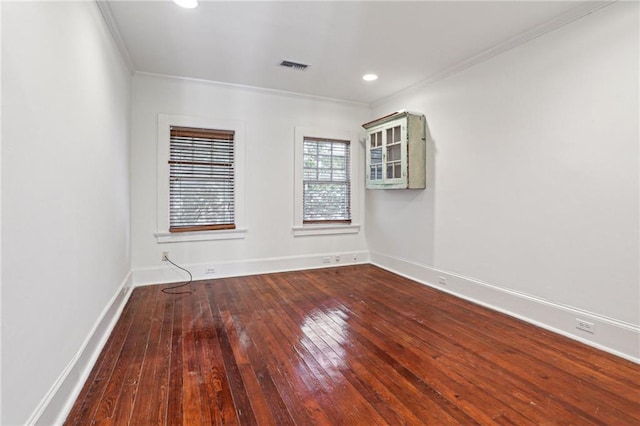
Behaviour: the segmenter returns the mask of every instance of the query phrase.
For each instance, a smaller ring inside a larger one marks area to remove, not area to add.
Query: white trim
[[[640,364],[640,326],[628,323],[570,306],[564,305],[534,296],[507,289],[448,271],[437,269],[406,260],[372,252],[370,256],[372,264],[418,282],[472,302],[517,318],[543,328]],[[596,334],[591,334],[575,329],[576,317],[596,324]],[[436,284],[441,276],[447,279],[446,286]]]
[[[481,63],[526,43],[532,40],[584,17],[592,13],[616,2],[618,0],[607,0],[603,1],[589,1],[583,2],[565,13],[555,17],[548,21],[510,39],[502,42],[485,50],[417,83],[371,102],[370,106],[374,108],[393,99],[409,94],[413,93],[417,90],[461,72],[466,69]]]
[[[58,425],[64,422],[89,375],[120,316],[129,298],[133,288],[133,274],[131,270],[127,275],[105,307],[77,352],[62,372],[26,422],[27,425],[44,424]]]
[[[389,95],[370,102],[360,102],[288,91],[234,83],[228,83],[211,80],[140,71],[136,71],[133,62],[119,30],[107,1],[103,0],[95,0],[106,24],[123,59],[131,74],[135,74],[170,79],[176,79],[258,92],[282,95],[292,97],[314,99],[348,105],[374,107],[404,94],[414,91],[448,77],[505,52],[536,38],[579,19],[616,2],[618,0],[592,1],[584,2],[563,14],[497,45],[493,46],[478,54],[446,69],[420,82]]]
[[[135,75],[145,76],[157,78],[182,80],[196,83],[216,86],[222,88],[228,88],[244,90],[252,92],[277,95],[301,99],[311,99],[313,100],[360,107],[369,107],[370,103],[364,102],[352,101],[343,99],[327,97],[296,92],[241,84],[224,82],[199,78],[188,77],[141,71],[136,71]]]
[[[0,189],[3,188],[2,184],[2,148],[1,150],[2,142],[2,116],[3,118],[2,109],[2,102],[0,101]],[[0,302],[2,299],[2,244],[0,244]],[[1,380],[2,368],[2,340],[2,327],[0,327],[0,378]],[[2,394],[2,387],[0,384],[0,420],[1,422],[2,404],[3,399]],[[2,81],[2,55],[0,52],[0,82]],[[0,193],[0,224],[2,224],[1,215],[2,217],[2,198]],[[0,24],[2,21],[2,3],[0,0]],[[3,318],[2,313],[2,303],[0,303],[0,324]],[[2,46],[2,32],[0,29],[0,46]],[[0,243],[2,240],[2,226],[0,226]],[[2,86],[0,83],[0,100],[2,99]]]
[[[228,230],[204,231],[175,233],[165,232],[158,232],[154,233],[157,243],[161,244],[166,243],[197,241],[227,240],[230,239],[243,239],[246,237],[247,229],[230,229]]]
[[[357,234],[360,229],[360,225],[356,224],[334,225],[315,225],[293,226],[292,230],[294,237],[306,236],[321,235]]]
[[[157,153],[157,210],[156,237],[159,242],[196,241],[219,239],[245,238],[239,234],[246,231],[245,221],[245,122],[237,120],[223,120],[207,117],[200,117],[180,115],[158,114]],[[192,127],[234,131],[235,173],[235,223],[238,233],[233,236],[227,230],[202,232],[186,232],[180,237],[165,238],[169,233],[169,168],[168,164],[170,144],[170,129],[171,125],[186,127]],[[212,238],[213,234],[218,234],[219,238]],[[208,238],[201,237],[204,235],[211,236]]]
[[[241,276],[270,273],[323,268],[369,263],[369,256],[367,251],[349,251],[351,252],[323,253],[294,256],[240,260],[233,261],[190,264],[181,264],[179,260],[173,261],[191,272],[194,280],[202,280]],[[141,286],[182,281],[187,279],[189,275],[166,262],[161,267],[133,269],[133,286]],[[215,273],[206,273],[210,269],[215,269]],[[336,262],[336,255],[340,260]],[[330,263],[325,263],[326,259]]]
[[[130,75],[134,75],[135,69],[132,59],[113,16],[111,9],[107,1],[103,0],[95,0],[102,17],[106,25],[112,36],[112,38],[128,70]]]
[[[354,223],[345,225],[331,224],[324,225],[320,224],[303,225],[303,146],[305,137],[310,137],[349,141],[350,168],[351,197],[350,201],[352,222],[356,222],[360,219],[359,212],[359,188],[358,182],[360,160],[356,144],[358,140],[356,133],[351,131],[331,129],[303,127],[294,127],[294,222],[292,228],[294,236],[331,235],[351,233],[359,233],[360,225]]]

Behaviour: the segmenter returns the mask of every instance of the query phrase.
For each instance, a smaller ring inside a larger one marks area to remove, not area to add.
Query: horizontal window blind
[[[304,137],[303,144],[303,223],[351,223],[351,211],[350,152],[349,141]]]
[[[178,232],[217,229],[234,229],[234,200],[235,196],[234,173],[234,131],[229,131],[179,127],[172,126],[170,132],[170,183],[169,200],[170,232]]]

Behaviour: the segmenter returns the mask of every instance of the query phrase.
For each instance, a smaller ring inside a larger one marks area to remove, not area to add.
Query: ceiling
[[[604,4],[600,2],[570,1],[496,1],[416,1],[412,2],[384,1],[347,2],[311,1],[293,2],[201,1],[196,9],[184,9],[169,1],[125,1],[111,0],[101,6],[117,36],[135,71],[201,79],[287,91],[369,104],[412,86],[448,75],[571,21]],[[279,66],[282,59],[309,64],[309,69],[299,71]],[[372,83],[361,80],[364,73],[376,73],[380,78]]]

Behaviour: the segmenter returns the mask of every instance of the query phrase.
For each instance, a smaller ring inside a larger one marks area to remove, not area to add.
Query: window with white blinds
[[[304,137],[303,146],[303,223],[351,223],[351,183],[350,150],[349,141]]]
[[[169,232],[178,232],[223,229],[235,229],[234,201],[235,197],[234,166],[234,132],[230,131],[171,126],[170,131],[169,182]]]

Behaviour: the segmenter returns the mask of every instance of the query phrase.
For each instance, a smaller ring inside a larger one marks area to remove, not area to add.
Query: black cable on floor
[[[167,255],[164,259],[176,267],[188,273],[189,275],[189,280],[186,282],[179,285],[174,286],[161,289],[162,292],[166,294],[176,295],[181,294],[191,294],[192,292],[191,290],[187,291],[172,292],[168,290],[172,290],[184,287],[190,284],[193,280],[191,272],[184,268],[178,265],[169,259]]]

